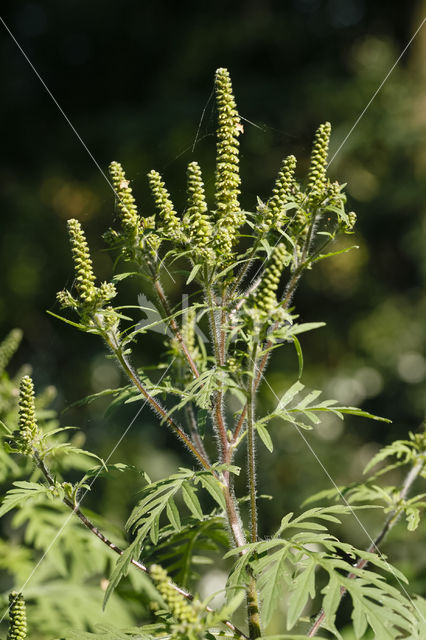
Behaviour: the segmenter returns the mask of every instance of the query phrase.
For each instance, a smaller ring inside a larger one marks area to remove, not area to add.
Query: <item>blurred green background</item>
[[[184,171],[189,160],[198,159],[213,183],[215,110],[212,98],[214,70],[221,65],[229,68],[245,131],[241,140],[242,206],[253,210],[257,195],[267,198],[282,157],[294,152],[302,169],[307,166],[313,134],[319,123],[330,120],[333,126],[331,158],[425,16],[426,2],[368,2],[364,0],[248,0],[244,2],[103,2],[95,0],[3,2],[1,14],[104,172],[112,159],[122,162],[144,215],[153,212],[145,174],[154,167],[163,174],[178,206],[184,206]],[[303,321],[326,321],[328,325],[303,339],[306,386],[323,389],[326,395],[393,419],[391,426],[350,417],[344,422],[329,420],[305,435],[338,485],[360,479],[363,467],[379,446],[418,428],[425,415],[426,209],[426,30],[424,26],[331,164],[330,175],[348,184],[349,207],[358,213],[357,233],[338,241],[341,246],[357,244],[359,249],[319,264],[306,277],[296,294],[295,304]],[[85,225],[99,279],[109,279],[113,265],[100,236],[113,221],[115,199],[109,186],[3,27],[0,40],[2,138],[0,155],[1,263],[0,336],[19,326],[26,336],[11,368],[30,362],[38,389],[55,384],[59,411],[88,394],[121,383],[120,374],[108,359],[100,342],[53,319],[45,311],[59,312],[55,292],[71,285],[73,274],[65,227],[67,218],[76,217]],[[299,435],[278,424],[273,431],[277,445],[271,460],[260,450],[260,492],[278,496],[264,505],[262,534],[269,534],[285,511],[296,508],[312,492],[330,487],[330,481]],[[159,427],[146,409],[115,452],[112,461],[124,460],[140,465],[155,477],[175,468],[183,459],[172,436]],[[63,423],[79,425],[95,453],[106,456],[136,412],[132,405],[106,418],[102,402],[63,413]],[[135,497],[132,486],[100,482],[89,501],[119,525]],[[391,536],[385,551],[397,555],[421,592],[426,583],[424,559],[419,554],[424,527],[411,535],[410,549],[400,544],[398,529]],[[278,395],[297,378],[297,358],[290,350],[271,361],[270,383]],[[139,356],[146,364],[155,365],[162,346],[156,333]],[[362,528],[352,522],[347,531],[355,545],[369,545]],[[373,536],[380,526],[380,516],[362,516]],[[261,408],[271,407],[275,399],[266,387],[261,392]],[[129,304],[137,304],[137,289],[132,289]],[[410,557],[418,560],[415,568],[409,566]]]

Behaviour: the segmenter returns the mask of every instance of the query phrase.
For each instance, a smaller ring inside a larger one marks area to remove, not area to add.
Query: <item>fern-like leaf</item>
[[[16,507],[23,506],[27,501],[47,497],[52,498],[52,490],[47,486],[32,482],[22,481],[17,481],[13,483],[14,489],[9,490],[6,494],[0,507],[0,517],[1,517]]]

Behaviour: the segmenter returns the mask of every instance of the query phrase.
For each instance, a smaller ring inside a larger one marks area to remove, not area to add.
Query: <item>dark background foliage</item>
[[[206,172],[213,169],[215,113],[212,95],[214,70],[221,65],[229,68],[245,130],[242,142],[243,207],[253,209],[257,195],[267,198],[282,156],[295,153],[302,172],[308,161],[313,132],[321,121],[333,122],[330,175],[348,183],[350,205],[358,214],[357,233],[340,241],[340,246],[359,245],[359,249],[320,264],[305,278],[294,300],[303,321],[325,320],[328,325],[303,339],[305,362],[304,384],[325,390],[326,395],[393,419],[391,426],[359,420],[325,421],[316,432],[304,434],[337,484],[360,479],[363,466],[379,446],[418,428],[424,416],[426,276],[425,227],[426,156],[425,81],[426,26],[418,35],[344,145],[340,145],[424,17],[425,2],[368,2],[364,0],[248,0],[244,2],[115,2],[3,1],[2,16],[94,156],[89,156],[3,27],[0,40],[2,141],[0,154],[1,258],[0,335],[20,326],[26,338],[12,366],[30,361],[38,389],[53,383],[58,388],[57,408],[61,410],[87,394],[120,383],[120,375],[97,341],[62,324],[45,313],[47,309],[58,313],[55,292],[72,284],[72,266],[65,228],[66,218],[77,217],[86,227],[99,279],[109,278],[113,264],[99,236],[113,221],[115,197],[102,174],[112,159],[122,161],[144,214],[153,212],[145,174],[153,167],[162,172],[178,206],[184,206],[184,168],[191,159],[200,160]],[[268,533],[287,509],[296,509],[311,492],[329,487],[329,480],[299,435],[279,424],[275,426],[276,449],[271,462],[260,450],[260,491],[278,495],[274,502],[265,502],[262,533]],[[112,458],[139,463],[156,477],[176,466],[178,455],[173,437],[161,429],[146,409]],[[100,403],[64,412],[63,422],[80,426],[94,451],[106,456],[133,417],[134,406],[105,417]],[[270,382],[277,395],[297,378],[297,359],[291,351],[271,363]],[[118,484],[98,488],[97,505],[119,523],[127,508]],[[140,354],[141,361],[154,366],[161,351],[161,337],[154,333]],[[368,544],[364,532],[353,525],[351,532],[355,544]],[[261,408],[275,402],[271,390],[262,389]],[[400,547],[396,531],[387,548],[390,554]],[[137,304],[138,291],[129,287],[130,304]],[[365,517],[373,532],[381,518]],[[412,535],[414,554],[422,536],[420,532]],[[132,486],[126,486],[129,501],[133,500]]]

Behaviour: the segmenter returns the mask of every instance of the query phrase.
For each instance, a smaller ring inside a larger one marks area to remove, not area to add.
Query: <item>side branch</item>
[[[376,538],[366,550],[370,553],[379,552],[378,546],[384,539],[401,517],[403,510],[396,507],[388,516],[380,532]],[[425,466],[424,452],[420,455],[420,460],[411,468],[404,481],[400,493],[400,499],[405,500],[413,484],[420,474]],[[314,637],[321,627],[325,619],[325,614],[324,609],[321,609],[317,616],[313,625],[308,633],[308,637]],[[361,558],[353,567],[357,569],[363,569],[369,564],[367,559]],[[340,600],[343,598],[347,591],[345,587],[341,587],[340,592]],[[353,572],[347,574],[347,578],[352,579],[357,578]]]
[[[78,504],[74,504],[69,498],[64,497],[62,501],[77,516],[87,529],[91,531],[94,535],[119,556],[123,554],[123,550],[107,538],[81,511]],[[36,464],[50,485],[54,487],[55,481],[49,470],[42,459],[35,452],[34,457]],[[226,620],[222,623],[227,626],[232,632],[238,635],[242,638],[248,640],[248,636],[245,634],[229,621]],[[179,593],[187,599],[191,601],[195,598],[191,593],[180,587],[174,583],[170,582],[171,586]],[[148,567],[135,559],[131,559],[131,564],[144,573],[149,573]],[[215,610],[208,606],[205,606],[206,611],[213,613]]]
[[[199,463],[207,470],[211,471],[211,466],[209,462],[199,450],[188,436],[155,399],[151,395],[145,388],[135,371],[134,371],[119,347],[113,343],[110,336],[105,336],[108,345],[116,357],[128,378],[146,399],[152,408],[168,425],[177,436],[192,453]]]

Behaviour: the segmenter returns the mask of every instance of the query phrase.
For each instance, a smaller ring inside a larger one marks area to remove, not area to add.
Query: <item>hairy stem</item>
[[[62,501],[77,516],[87,529],[91,531],[94,535],[119,556],[123,554],[123,550],[107,538],[81,511],[78,504],[74,504],[69,498],[64,497]],[[51,486],[55,486],[55,481],[51,473],[44,462],[35,451],[34,456],[35,463]],[[245,634],[229,621],[226,620],[222,623],[227,626],[232,632],[243,638],[248,640],[247,634]],[[194,597],[191,593],[180,587],[171,581],[170,583],[175,590],[187,599],[192,601]],[[139,570],[145,573],[149,573],[148,567],[142,563],[132,558],[130,562],[134,566]],[[206,605],[205,610],[213,613],[214,609]]]
[[[257,541],[257,520],[256,497],[256,472],[255,449],[254,409],[255,399],[255,393],[254,386],[256,366],[257,341],[254,345],[251,357],[253,365],[253,370],[248,380],[247,389],[247,447],[248,469],[248,477],[250,508],[250,538],[253,543]]]
[[[225,499],[227,518],[236,547],[240,547],[246,545],[246,539],[243,531],[235,497],[230,489],[229,485],[223,485],[223,492]],[[251,576],[249,582],[246,598],[247,608],[247,617],[249,628],[249,636],[250,640],[254,640],[261,636],[260,618],[259,607],[259,602],[255,578]],[[241,554],[247,553],[245,550],[241,550]]]
[[[247,596],[247,605],[249,628],[249,636],[250,640],[255,640],[262,635],[261,631],[261,627],[258,596],[255,579],[252,576],[250,579]]]
[[[206,451],[199,431],[192,404],[186,404],[185,407],[185,412],[190,432],[193,440],[198,449],[207,461],[210,463],[209,457]]]
[[[399,520],[404,510],[396,507],[388,516],[380,532],[376,538],[367,549],[368,552],[373,553],[375,552],[380,553],[378,546],[384,539]],[[424,451],[419,457],[419,461],[412,467],[406,476],[400,491],[400,501],[405,500],[413,484],[420,474],[425,466]],[[325,619],[325,613],[322,608],[316,617],[307,637],[314,637],[321,627]],[[357,569],[362,569],[366,567],[368,563],[367,559],[362,558],[353,566]],[[340,592],[340,599],[342,599],[347,591],[345,587],[341,587]],[[357,577],[353,572],[347,574],[348,579],[353,579]]]
[[[214,350],[217,365],[220,366],[221,359],[220,356],[220,352],[218,332],[217,324],[214,311],[214,307],[213,298],[211,288],[208,284],[206,288],[208,303],[209,314],[210,328],[213,340]]]
[[[109,334],[104,335],[105,339],[109,347],[114,354],[120,364],[126,375],[132,383],[140,392],[144,396],[151,407],[168,425],[176,435],[191,452],[200,464],[207,470],[212,470],[209,462],[188,436],[182,429],[171,417],[165,410],[147,391],[120,348],[113,340]]]

